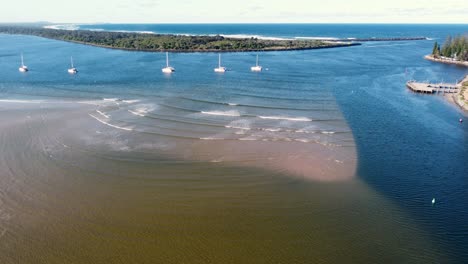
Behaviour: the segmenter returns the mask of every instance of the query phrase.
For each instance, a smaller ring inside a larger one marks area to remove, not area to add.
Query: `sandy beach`
[[[468,75],[466,75],[462,80],[457,83],[458,91],[457,93],[444,95],[444,97],[447,101],[456,106],[460,108],[465,114],[465,116],[468,112]]]

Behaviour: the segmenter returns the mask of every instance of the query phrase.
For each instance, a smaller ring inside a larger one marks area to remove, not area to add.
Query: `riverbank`
[[[428,60],[436,62],[448,64],[452,64],[461,66],[465,66],[468,67],[468,61],[458,61],[447,58],[436,58],[432,55],[427,55],[423,57],[427,60]]]

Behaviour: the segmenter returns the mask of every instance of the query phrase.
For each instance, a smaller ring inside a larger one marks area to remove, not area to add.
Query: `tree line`
[[[64,30],[22,26],[0,26],[0,33],[30,35],[53,39],[87,44],[111,48],[148,51],[221,51],[250,51],[273,50],[283,50],[304,49],[323,48],[355,45],[357,44],[334,43],[317,40],[268,40],[253,38],[240,39],[232,38],[226,38],[222,36],[194,36],[138,33],[78,30]]]
[[[454,37],[448,36],[442,47],[436,42],[434,43],[432,54],[435,58],[446,57],[461,61],[468,61],[468,35],[459,35]]]

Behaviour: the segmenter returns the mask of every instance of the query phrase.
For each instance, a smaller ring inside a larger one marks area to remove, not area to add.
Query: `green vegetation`
[[[450,36],[448,36],[445,42],[441,47],[436,41],[433,48],[432,55],[436,58],[440,58],[441,56],[454,59],[460,61],[468,61],[468,36],[457,36],[453,38]]]
[[[0,33],[11,34],[32,35],[47,38],[97,46],[109,48],[146,51],[172,51],[179,52],[228,51],[253,51],[286,50],[311,49],[338,47],[359,45],[359,43],[330,42],[317,40],[263,40],[254,38],[244,39],[227,38],[220,36],[194,36],[172,35],[148,34],[136,33],[75,30],[74,31],[50,29],[38,27],[16,26],[0,26]]]

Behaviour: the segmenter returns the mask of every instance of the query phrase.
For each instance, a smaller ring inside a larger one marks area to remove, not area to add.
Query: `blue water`
[[[444,39],[448,34],[461,34],[467,31],[466,25],[440,25],[436,24],[430,25],[380,24],[198,24],[194,25],[186,24],[97,24],[72,25],[81,29],[113,31],[129,31],[150,32],[164,34],[176,34],[203,35],[210,34],[235,35],[256,36],[286,38],[307,37],[355,38],[388,37],[414,37],[419,36]],[[70,27],[70,25],[64,25],[62,28]]]
[[[408,91],[404,84],[408,79],[454,82],[468,73],[468,68],[432,63],[422,58],[431,51],[435,40],[442,41],[448,35],[468,32],[468,25],[312,25],[308,24],[260,25],[241,24],[223,25],[204,24],[200,25],[168,24],[161,25],[141,24],[100,24],[96,25],[79,25],[83,29],[104,30],[149,31],[160,33],[197,34],[254,35],[269,37],[337,37],[341,38],[423,36],[433,40],[391,42],[368,42],[360,46],[335,49],[261,53],[260,63],[269,70],[253,75],[248,69],[255,60],[254,53],[223,53],[223,63],[232,70],[221,77],[212,71],[217,62],[217,54],[171,54],[171,63],[178,71],[170,77],[161,74],[160,69],[165,63],[165,55],[158,53],[132,52],[104,49],[26,36],[14,36],[0,35],[0,98],[19,99],[31,98],[64,100],[114,98],[159,101],[165,98],[165,103],[192,109],[200,106],[192,102],[173,102],[166,99],[176,96],[189,96],[193,99],[249,105],[263,105],[274,109],[269,114],[332,120],[342,118],[351,129],[358,151],[358,176],[379,192],[406,210],[448,255],[459,262],[468,259],[468,136],[468,122],[458,123],[463,113],[437,96],[418,95]],[[20,52],[24,52],[26,63],[32,70],[25,75],[17,72]],[[66,73],[70,56],[74,56],[74,61],[80,72],[74,77]],[[327,129],[343,129],[343,124],[330,124]],[[204,105],[204,110],[218,110],[218,106]],[[429,206],[433,196],[437,201],[435,206]],[[256,111],[246,107],[242,112]],[[316,108],[332,111],[312,111]],[[294,106],[292,110],[281,109]]]

